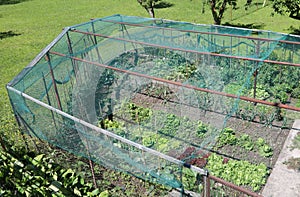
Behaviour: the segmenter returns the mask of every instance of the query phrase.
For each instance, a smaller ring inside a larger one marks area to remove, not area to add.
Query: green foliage
[[[297,87],[293,89],[291,95],[293,98],[300,98],[300,87]]]
[[[173,114],[167,114],[167,115],[163,123],[163,127],[161,128],[160,132],[166,135],[173,136],[175,135],[178,130],[178,129],[180,125],[180,118],[177,116]]]
[[[249,151],[253,150],[255,144],[254,143],[251,137],[247,134],[245,134],[241,135],[238,139],[238,145],[245,149]]]
[[[196,132],[197,132],[197,136],[200,138],[204,138],[206,133],[207,133],[208,129],[208,125],[204,124],[202,121],[198,121],[198,124]]]
[[[23,155],[23,158],[18,159],[6,152],[0,151],[0,193],[5,196],[69,196],[98,196],[101,192],[98,190],[94,190],[91,183],[86,183],[83,178],[75,173],[72,169],[65,169],[53,162],[53,160],[43,154],[35,156],[31,153]]]
[[[196,173],[190,169],[186,168],[183,168],[182,171],[183,176],[182,177],[182,183],[184,187],[185,190],[193,191],[194,190],[197,188],[197,185],[195,184],[197,180],[197,173]]]
[[[217,148],[218,147],[222,147],[226,145],[230,145],[233,146],[237,145],[242,148],[248,151],[258,151],[259,154],[263,157],[269,157],[273,156],[273,150],[271,146],[262,138],[261,137],[259,138],[254,142],[252,138],[247,134],[242,134],[241,136],[237,137],[233,129],[229,128],[225,128],[218,138]]]
[[[170,148],[168,145],[169,140],[166,138],[158,134],[157,134],[150,132],[146,132],[148,133],[144,133],[142,139],[142,144],[147,147],[153,147],[154,145],[155,149],[156,149],[162,152],[163,152]]]
[[[149,108],[142,107],[137,105],[133,103],[128,103],[127,105],[128,111],[131,117],[131,119],[138,123],[140,123],[144,121],[149,120],[152,114],[152,110]]]
[[[257,148],[260,155],[265,157],[269,157],[273,156],[273,150],[271,146],[267,144],[265,140],[262,138],[258,138],[256,142],[255,141],[256,146],[256,150]]]
[[[296,105],[294,106],[299,107],[300,107],[300,99],[297,99]]]
[[[295,19],[300,19],[300,10],[299,6],[300,4],[300,0],[274,0],[272,6],[275,12],[283,15],[284,14],[288,13],[290,17],[297,18]]]
[[[236,145],[238,140],[237,139],[237,138],[233,129],[229,128],[224,128],[222,132],[218,138],[218,147],[221,147],[225,145]]]
[[[208,158],[208,162],[206,166],[206,167],[213,175],[221,178],[225,180],[233,183],[237,185],[248,186],[249,186],[255,191],[259,191],[266,182],[266,178],[269,172],[265,164],[258,164],[260,165],[251,164],[250,162],[241,160],[241,161],[234,160],[230,160],[226,163],[223,163],[223,158],[214,153]]]
[[[259,85],[256,86],[256,96],[255,98],[259,99],[264,100],[270,97],[270,94],[265,90],[264,86],[263,86],[259,84]],[[248,94],[248,95],[253,97],[254,93],[254,89],[252,87],[251,89]]]

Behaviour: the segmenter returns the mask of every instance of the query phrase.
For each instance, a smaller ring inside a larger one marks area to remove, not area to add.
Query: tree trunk
[[[140,5],[145,8],[145,9],[149,14],[152,18],[155,18],[154,5],[154,4],[155,3],[151,2],[148,4],[143,4],[143,1],[141,0],[137,0]]]
[[[155,15],[153,6],[150,7],[152,8],[146,8],[146,9],[152,18],[155,18]]]
[[[265,7],[267,0],[264,0],[262,7]]]
[[[221,24],[221,20],[225,11],[228,0],[223,0],[221,7],[218,10],[216,7],[216,1],[218,0],[212,0],[210,1],[211,3],[211,11],[214,19],[214,23],[215,25],[219,25]]]

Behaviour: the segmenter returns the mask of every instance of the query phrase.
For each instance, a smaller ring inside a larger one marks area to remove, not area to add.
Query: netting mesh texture
[[[15,112],[30,134],[73,153],[89,158],[103,165],[133,174],[144,179],[154,181],[176,188],[183,188],[184,166],[193,159],[213,149],[223,128],[234,127],[231,117],[249,121],[255,120],[267,125],[286,126],[292,117],[282,115],[299,110],[300,54],[300,37],[267,31],[257,31],[219,26],[201,25],[157,19],[114,15],[67,28],[47,47],[17,76],[8,85],[8,92]],[[199,173],[205,173],[200,163],[193,170]],[[282,106],[287,109],[278,108]]]

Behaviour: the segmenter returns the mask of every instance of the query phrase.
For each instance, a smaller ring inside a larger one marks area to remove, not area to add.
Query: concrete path
[[[293,125],[294,130],[293,128],[290,132],[286,140],[283,148],[276,163],[264,189],[262,193],[263,197],[300,197],[300,173],[292,169],[288,169],[286,164],[282,164],[290,158],[295,157],[300,157],[300,150],[298,149],[290,150],[292,143],[293,138],[300,132],[300,120],[296,120]]]

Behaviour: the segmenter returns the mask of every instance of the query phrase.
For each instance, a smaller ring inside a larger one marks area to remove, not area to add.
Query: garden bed
[[[272,126],[252,121],[248,121],[235,116],[228,119],[224,128],[224,120],[228,115],[217,112],[196,108],[192,106],[186,106],[182,109],[178,109],[177,103],[172,97],[172,91],[167,92],[168,99],[164,99],[159,96],[153,96],[145,95],[142,91],[133,96],[131,100],[122,104],[122,107],[118,108],[113,115],[111,120],[107,119],[102,122],[102,127],[119,135],[153,149],[201,168],[207,168],[213,174],[226,180],[245,187],[251,190],[257,191],[261,190],[277,159],[288,133],[289,124],[284,128],[280,127],[280,121],[274,121]],[[190,190],[199,191],[196,185],[197,180],[191,172],[185,171],[184,173],[188,178],[184,182],[185,188]],[[250,177],[255,174],[258,176],[255,184],[241,180],[237,177],[226,177],[225,174],[230,176],[241,171]],[[230,172],[215,171],[217,167],[225,171],[227,167]],[[233,163],[234,167],[228,168],[228,162]],[[253,169],[246,174],[245,169]]]

